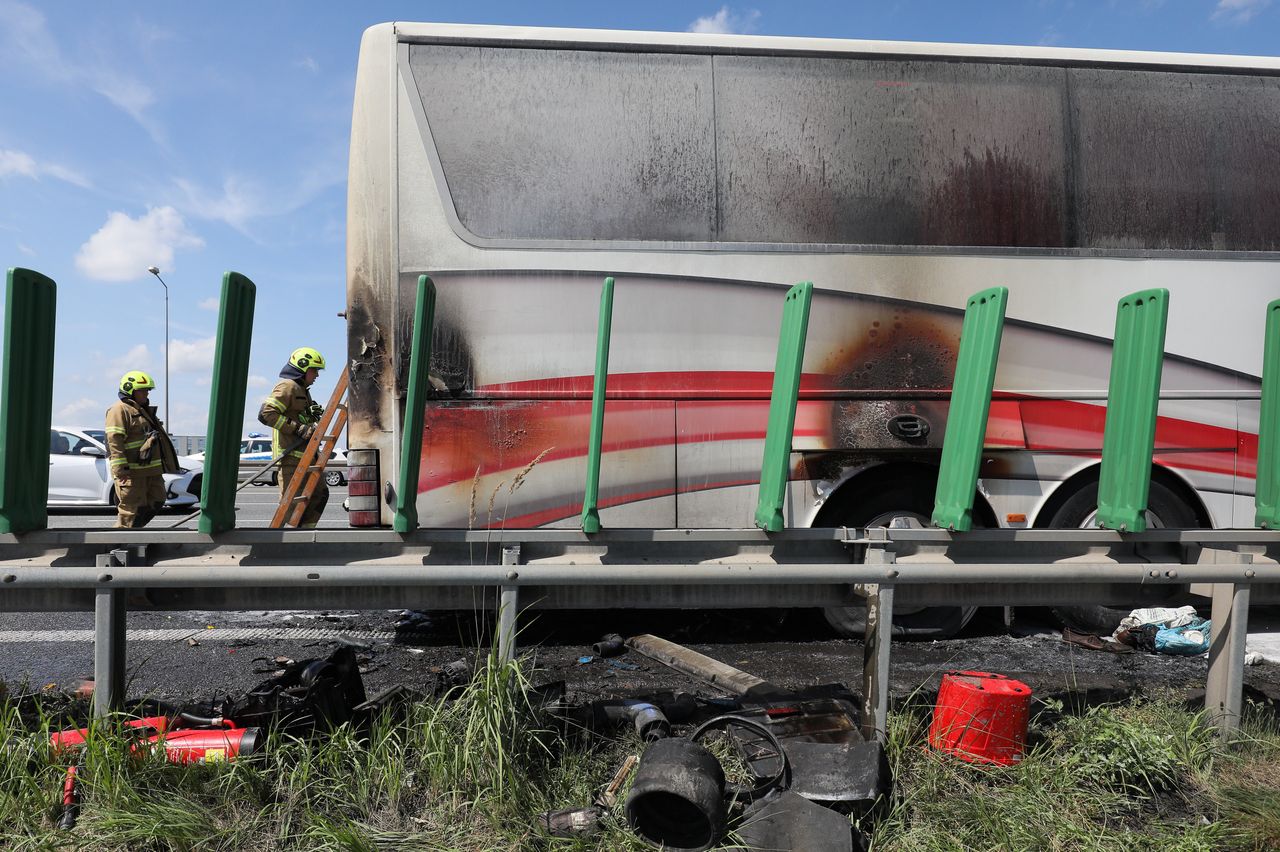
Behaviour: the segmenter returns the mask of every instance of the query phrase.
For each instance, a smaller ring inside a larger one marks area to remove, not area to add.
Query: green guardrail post
[[[6,304],[2,376],[0,380],[0,533],[20,533],[46,527],[49,472],[49,442],[52,414],[56,295],[56,284],[52,279],[32,270],[16,267],[8,269],[6,285]]]
[[[962,328],[960,346],[949,406],[932,522],[936,527],[957,531],[969,531],[972,527],[972,511],[981,461],[1008,297],[1007,287],[994,287],[975,294],[968,299]]]
[[[256,296],[256,286],[248,277],[229,270],[223,277],[207,426],[207,434],[198,530],[209,535],[235,528],[235,501],[239,468],[240,446],[244,418]]]
[[[600,532],[601,526],[598,510],[598,492],[603,428],[611,332],[611,323],[614,289],[614,278],[606,277],[601,294],[590,429],[587,459],[587,470],[581,524],[584,533]]]
[[[812,282],[802,282],[792,287],[785,296],[762,465],[758,501],[755,517],[755,526],[770,532],[781,531],[785,525],[782,512],[788,479],[790,456],[813,287]]]
[[[436,294],[435,286],[429,276],[420,274],[417,289],[409,373],[402,433],[401,452],[393,527],[397,532],[406,533],[418,528],[417,500],[419,475],[421,468],[427,392],[429,387],[429,369]]]
[[[1266,317],[1261,406],[1259,424],[1255,490],[1256,512],[1255,522],[1257,526],[1270,529],[1280,528],[1280,298],[1267,305]]]
[[[1146,529],[1145,513],[1148,500],[1168,310],[1168,290],[1152,289],[1129,294],[1118,302],[1105,424],[1098,496],[1098,526],[1123,531],[1140,532]]]

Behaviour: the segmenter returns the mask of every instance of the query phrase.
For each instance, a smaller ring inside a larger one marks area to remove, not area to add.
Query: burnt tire
[[[854,527],[870,527],[885,526],[896,516],[915,517],[927,526],[933,509],[935,483],[926,477],[906,475],[886,482],[881,487],[868,489],[821,520],[823,525],[840,525]],[[929,606],[906,612],[896,611],[893,620],[893,637],[898,638],[932,640],[948,638],[959,632],[977,611],[976,607]],[[861,606],[823,608],[824,615],[829,625],[840,635],[847,638],[864,638],[866,625],[866,608]]]
[[[1150,484],[1148,503],[1148,527],[1184,529],[1200,527],[1196,512],[1172,489],[1153,478]],[[1053,607],[1052,611],[1055,617],[1066,626],[1074,630],[1100,636],[1112,634],[1133,608],[1095,605]],[[1082,528],[1097,511],[1098,484],[1096,480],[1082,487],[1055,511],[1048,524],[1052,528]]]

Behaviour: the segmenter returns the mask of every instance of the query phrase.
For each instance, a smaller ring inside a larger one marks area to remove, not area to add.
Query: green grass
[[[0,709],[0,848],[22,850],[323,850],[638,850],[646,848],[613,817],[593,840],[548,841],[537,834],[535,818],[541,811],[587,805],[627,754],[643,750],[633,732],[618,741],[564,739],[545,725],[523,697],[528,685],[519,664],[503,664],[490,655],[468,687],[450,700],[417,703],[404,718],[380,720],[365,737],[348,728],[308,741],[275,737],[262,758],[209,766],[178,766],[132,753],[126,739],[108,726],[93,731],[82,757],[83,815],[70,834],[54,829],[65,763],[47,747],[50,721],[6,703]],[[980,767],[926,750],[927,707],[893,715],[889,751],[898,784],[873,833],[874,850],[1188,850],[1280,850],[1280,727],[1256,713],[1233,743],[1221,743],[1197,716],[1169,701],[1138,701],[1047,721],[1034,732],[1036,745],[1021,764],[1006,768]]]
[[[1169,699],[1093,708],[1082,715],[1066,717],[1033,734],[1040,740],[1021,763],[1011,767],[977,766],[924,749],[928,713],[907,711],[891,718],[890,755],[897,783],[894,800],[876,832],[874,850],[887,852],[988,849],[1027,850],[1094,850],[1181,852],[1280,849],[1280,737],[1274,724],[1254,716],[1232,743],[1223,743],[1205,724],[1202,714],[1188,712]]]

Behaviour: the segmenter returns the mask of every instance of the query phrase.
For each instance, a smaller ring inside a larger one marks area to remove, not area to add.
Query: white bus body
[[[1264,307],[1280,290],[1280,61],[1273,58],[394,23],[369,28],[361,44],[352,129],[348,223],[348,313],[352,378],[350,448],[377,451],[378,481],[352,492],[353,524],[389,524],[396,475],[413,298],[419,274],[430,274],[438,292],[427,422],[417,498],[421,524],[434,527],[575,525],[581,508],[599,290],[606,274],[617,278],[601,487],[604,526],[731,527],[751,525],[784,289],[801,279],[815,282],[786,513],[791,526],[869,523],[889,513],[928,512],[965,297],[997,283],[1011,290],[978,504],[984,522],[1016,527],[1087,523],[1100,449],[1116,300],[1133,290],[1167,287],[1170,308],[1151,509],[1163,525],[1251,526]],[[541,455],[517,491],[513,478]]]

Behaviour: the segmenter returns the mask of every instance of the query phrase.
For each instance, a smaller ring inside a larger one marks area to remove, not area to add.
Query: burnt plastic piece
[[[858,743],[826,743],[789,740],[783,743],[791,767],[791,791],[807,799],[846,814],[867,815],[881,799],[887,801],[891,787],[891,770],[883,748],[878,741]]]
[[[714,846],[725,827],[724,773],[717,759],[703,747],[689,740],[668,738],[656,741],[649,745],[641,759],[625,807],[627,821],[634,831],[645,840],[669,850],[700,852]]]
[[[600,828],[599,822],[604,815],[603,809],[596,807],[587,807],[544,812],[537,817],[539,827],[550,836],[562,838],[588,837],[598,832]]]
[[[623,639],[619,634],[608,634],[592,646],[593,653],[597,656],[606,658],[622,655],[626,650]]]
[[[760,850],[803,850],[807,852],[859,852],[866,847],[846,816],[818,805],[791,791],[787,791],[767,798],[753,804],[744,815],[736,831],[742,845],[737,849]]]
[[[633,724],[642,741],[650,742],[670,736],[671,727],[666,717],[658,707],[647,701],[621,700],[597,702],[593,705],[599,721],[597,730],[629,723]]]

